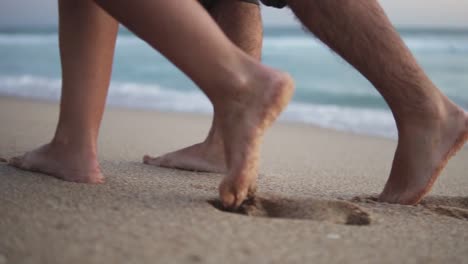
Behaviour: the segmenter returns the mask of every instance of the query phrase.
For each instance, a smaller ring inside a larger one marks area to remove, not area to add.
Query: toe
[[[22,156],[17,156],[19,157],[14,157],[9,160],[8,161],[8,165],[18,168],[22,168],[24,167],[23,165],[23,161],[24,157]]]
[[[161,165],[161,161],[162,161],[161,157],[154,157],[147,155],[146,154],[143,158],[143,162],[144,164],[160,166]]]
[[[230,210],[234,210],[241,206],[242,203],[246,200],[249,193],[249,189],[248,188],[240,189],[233,186],[230,183],[223,180],[219,187],[219,192],[221,201],[225,209]]]
[[[384,188],[383,192],[378,196],[377,201],[377,202],[384,203],[396,204],[399,203],[399,200],[402,194],[401,193],[389,191],[389,190],[394,189],[396,188],[391,188],[391,189],[387,187],[388,188]]]
[[[248,189],[247,198],[252,198],[256,196],[257,188],[257,187],[256,183],[253,183]]]
[[[468,132],[468,112],[465,112],[465,128]]]
[[[105,182],[104,177],[102,175],[98,175],[98,176],[91,177],[86,181],[83,183],[97,184],[101,184]]]
[[[6,163],[9,162],[5,159],[0,157],[0,162]]]

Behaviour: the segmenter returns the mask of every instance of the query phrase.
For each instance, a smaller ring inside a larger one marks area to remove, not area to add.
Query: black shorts
[[[200,3],[208,10],[212,8],[216,2],[221,1],[223,0],[200,0]],[[253,4],[259,5],[259,0],[238,0],[240,1]]]
[[[282,8],[286,6],[287,6],[286,0],[260,0],[264,5],[277,8]]]
[[[261,1],[264,5],[277,8],[282,8],[286,6],[287,6],[287,4],[286,0],[239,0],[240,1],[254,4],[259,5],[259,2]],[[208,10],[217,2],[223,0],[200,0],[200,3]]]

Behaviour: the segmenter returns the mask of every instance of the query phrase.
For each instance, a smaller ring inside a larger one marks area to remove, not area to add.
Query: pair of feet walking
[[[113,52],[118,28],[117,20],[164,55],[185,73],[202,89],[212,102],[215,110],[215,121],[209,137],[201,144],[158,158],[145,157],[144,161],[149,164],[176,168],[227,172],[218,189],[225,207],[232,208],[239,206],[249,193],[255,190],[261,140],[265,131],[286,106],[292,96],[294,85],[289,75],[262,65],[235,46],[196,1],[175,2],[171,1],[109,1],[100,0],[72,2],[59,0],[60,44],[63,79],[60,119],[55,136],[51,143],[9,161],[10,165],[23,169],[45,173],[67,181],[87,183],[103,183],[103,178],[97,159],[97,137],[110,79]],[[321,1],[287,0],[287,4],[307,29],[365,76],[384,97],[395,117],[399,132],[398,144],[389,178],[379,198],[383,202],[415,204],[428,192],[451,156],[460,149],[468,138],[468,115],[440,92],[425,74],[399,36],[377,1]]]
[[[216,106],[215,117],[210,133],[204,142],[158,157],[144,156],[143,162],[152,165],[186,170],[227,173],[219,187],[220,198],[226,208],[237,208],[251,194],[255,191],[261,141],[265,131],[287,105],[293,93],[293,81],[289,75],[268,69],[264,78],[254,83],[248,83],[244,85],[259,85],[264,89],[245,89],[245,93],[240,93],[236,99],[227,104]],[[428,193],[450,158],[461,148],[468,139],[468,114],[441,94],[439,100],[432,111],[420,111],[421,115],[410,116],[403,122],[398,122],[399,138],[389,178],[378,200],[384,202],[406,204],[416,204]],[[10,159],[9,164],[20,169],[44,173],[68,181],[84,183],[103,183],[104,179],[97,159],[96,146],[76,143],[72,139],[56,135],[52,142],[21,156]]]
[[[201,144],[197,147],[192,148],[194,151],[189,159],[193,159],[195,167],[189,166],[178,166],[182,169],[199,169],[207,171],[218,171],[227,169],[227,173],[219,187],[220,195],[224,205],[228,208],[238,207],[255,188],[258,166],[261,141],[265,131],[276,119],[290,101],[294,90],[294,83],[290,75],[263,66],[255,77],[239,83],[233,90],[237,91],[235,95],[218,102],[214,101],[217,116],[216,135],[221,141],[218,149],[216,150],[207,144]],[[83,183],[103,183],[104,179],[98,163],[95,142],[84,144],[59,132],[60,126],[52,142],[21,156],[10,159],[9,164],[20,169],[44,173],[67,181]],[[208,156],[201,156],[199,151],[207,147]],[[155,164],[155,160],[145,156],[145,163]],[[214,157],[220,155],[214,159],[204,159],[209,156]],[[254,89],[250,87],[262,87],[262,89]],[[180,163],[184,164],[182,155]],[[182,152],[188,154],[187,150]]]

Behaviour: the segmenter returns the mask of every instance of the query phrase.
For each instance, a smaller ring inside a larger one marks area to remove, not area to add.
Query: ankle
[[[430,99],[426,99],[423,101],[415,102],[406,106],[401,106],[397,111],[393,111],[394,113],[396,122],[398,126],[403,125],[410,124],[429,123],[438,122],[443,120],[447,113],[447,106],[445,101],[441,96],[436,96]]]
[[[224,150],[224,142],[221,133],[221,131],[217,131],[217,132],[210,136],[206,138],[204,142],[207,147],[212,151],[214,150],[217,152],[223,152]]]
[[[244,101],[246,96],[249,96],[254,89],[258,89],[258,84],[268,76],[266,67],[260,64],[254,60],[249,58],[242,63],[235,69],[230,69],[229,74],[220,80],[216,87],[213,100],[215,104],[224,104],[227,102],[234,102]],[[225,89],[218,89],[221,85]]]
[[[434,100],[429,104],[419,107],[413,111],[409,111],[402,115],[402,113],[395,118],[400,131],[410,130],[418,127],[424,129],[439,129],[447,125],[457,124],[460,122],[467,122],[467,116],[464,110],[460,108],[446,97],[442,95],[439,100]]]
[[[72,138],[61,135],[55,135],[51,141],[49,145],[55,149],[62,150],[69,152],[74,152],[75,154],[79,154],[90,155],[94,157],[97,156],[97,149],[95,141],[83,138]]]

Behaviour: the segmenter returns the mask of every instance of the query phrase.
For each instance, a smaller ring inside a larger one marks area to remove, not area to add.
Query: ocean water
[[[263,54],[262,60],[265,64],[287,71],[294,77],[297,87],[293,101],[281,117],[284,120],[301,122],[318,126],[379,136],[396,137],[396,128],[391,114],[386,104],[369,82],[350,66],[309,34],[296,27],[289,28],[265,28]],[[161,55],[126,30],[121,30],[118,40],[108,104],[117,106],[168,111],[211,113],[212,108],[209,102],[191,81]],[[58,46],[57,29],[9,28],[0,30],[0,95],[16,96],[49,100],[58,100],[60,95],[61,76]],[[445,94],[464,108],[468,110],[468,30],[433,30],[399,29],[405,42],[431,78]]]

